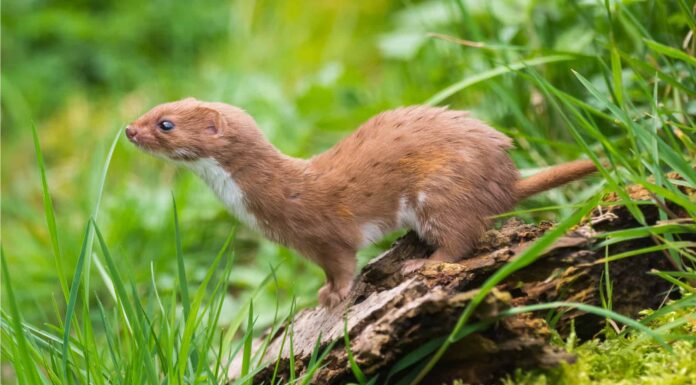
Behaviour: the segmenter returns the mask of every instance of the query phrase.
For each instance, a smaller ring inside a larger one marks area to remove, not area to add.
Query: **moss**
[[[669,334],[675,337],[670,344],[673,350],[672,354],[658,345],[652,340],[637,332],[632,331],[623,336],[607,329],[604,339],[595,338],[571,350],[577,355],[577,361],[572,364],[565,364],[560,367],[545,371],[540,370],[528,371],[519,370],[502,382],[506,385],[585,384],[602,385],[606,384],[619,385],[677,385],[696,384],[696,316],[693,308],[687,308],[677,312],[671,312],[651,322],[650,326],[654,329],[667,325],[684,316],[691,317],[690,321],[671,329]]]

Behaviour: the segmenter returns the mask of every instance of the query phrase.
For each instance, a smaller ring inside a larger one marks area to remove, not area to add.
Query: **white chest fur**
[[[239,186],[227,171],[213,158],[200,158],[199,160],[183,162],[190,169],[206,182],[230,212],[246,225],[254,229],[259,229],[258,223],[256,217],[249,212],[245,204],[245,200],[244,193]]]

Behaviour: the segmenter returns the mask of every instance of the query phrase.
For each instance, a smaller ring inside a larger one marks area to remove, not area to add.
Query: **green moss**
[[[688,308],[667,314],[650,323],[651,328],[663,327],[685,316],[691,320],[671,330],[670,334],[675,337],[670,344],[674,352],[669,352],[639,333],[631,331],[624,335],[607,330],[605,340],[595,339],[585,342],[572,351],[577,355],[577,361],[572,364],[565,364],[560,367],[546,371],[518,371],[502,383],[509,385],[577,384],[648,385],[677,385],[696,384],[696,317],[693,308]]]

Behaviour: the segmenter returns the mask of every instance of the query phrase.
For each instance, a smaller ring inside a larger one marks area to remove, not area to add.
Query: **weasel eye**
[[[162,130],[164,131],[168,131],[172,130],[175,126],[172,122],[167,120],[163,120],[158,123],[158,127]]]

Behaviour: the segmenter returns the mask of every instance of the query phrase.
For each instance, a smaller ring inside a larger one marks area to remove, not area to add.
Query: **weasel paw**
[[[411,259],[403,262],[401,267],[401,271],[402,275],[408,275],[412,273],[421,269],[429,260],[427,259]]]
[[[329,308],[332,308],[336,306],[346,299],[351,289],[351,284],[338,289],[331,285],[327,283],[319,290],[318,295],[318,299],[321,306]]]

